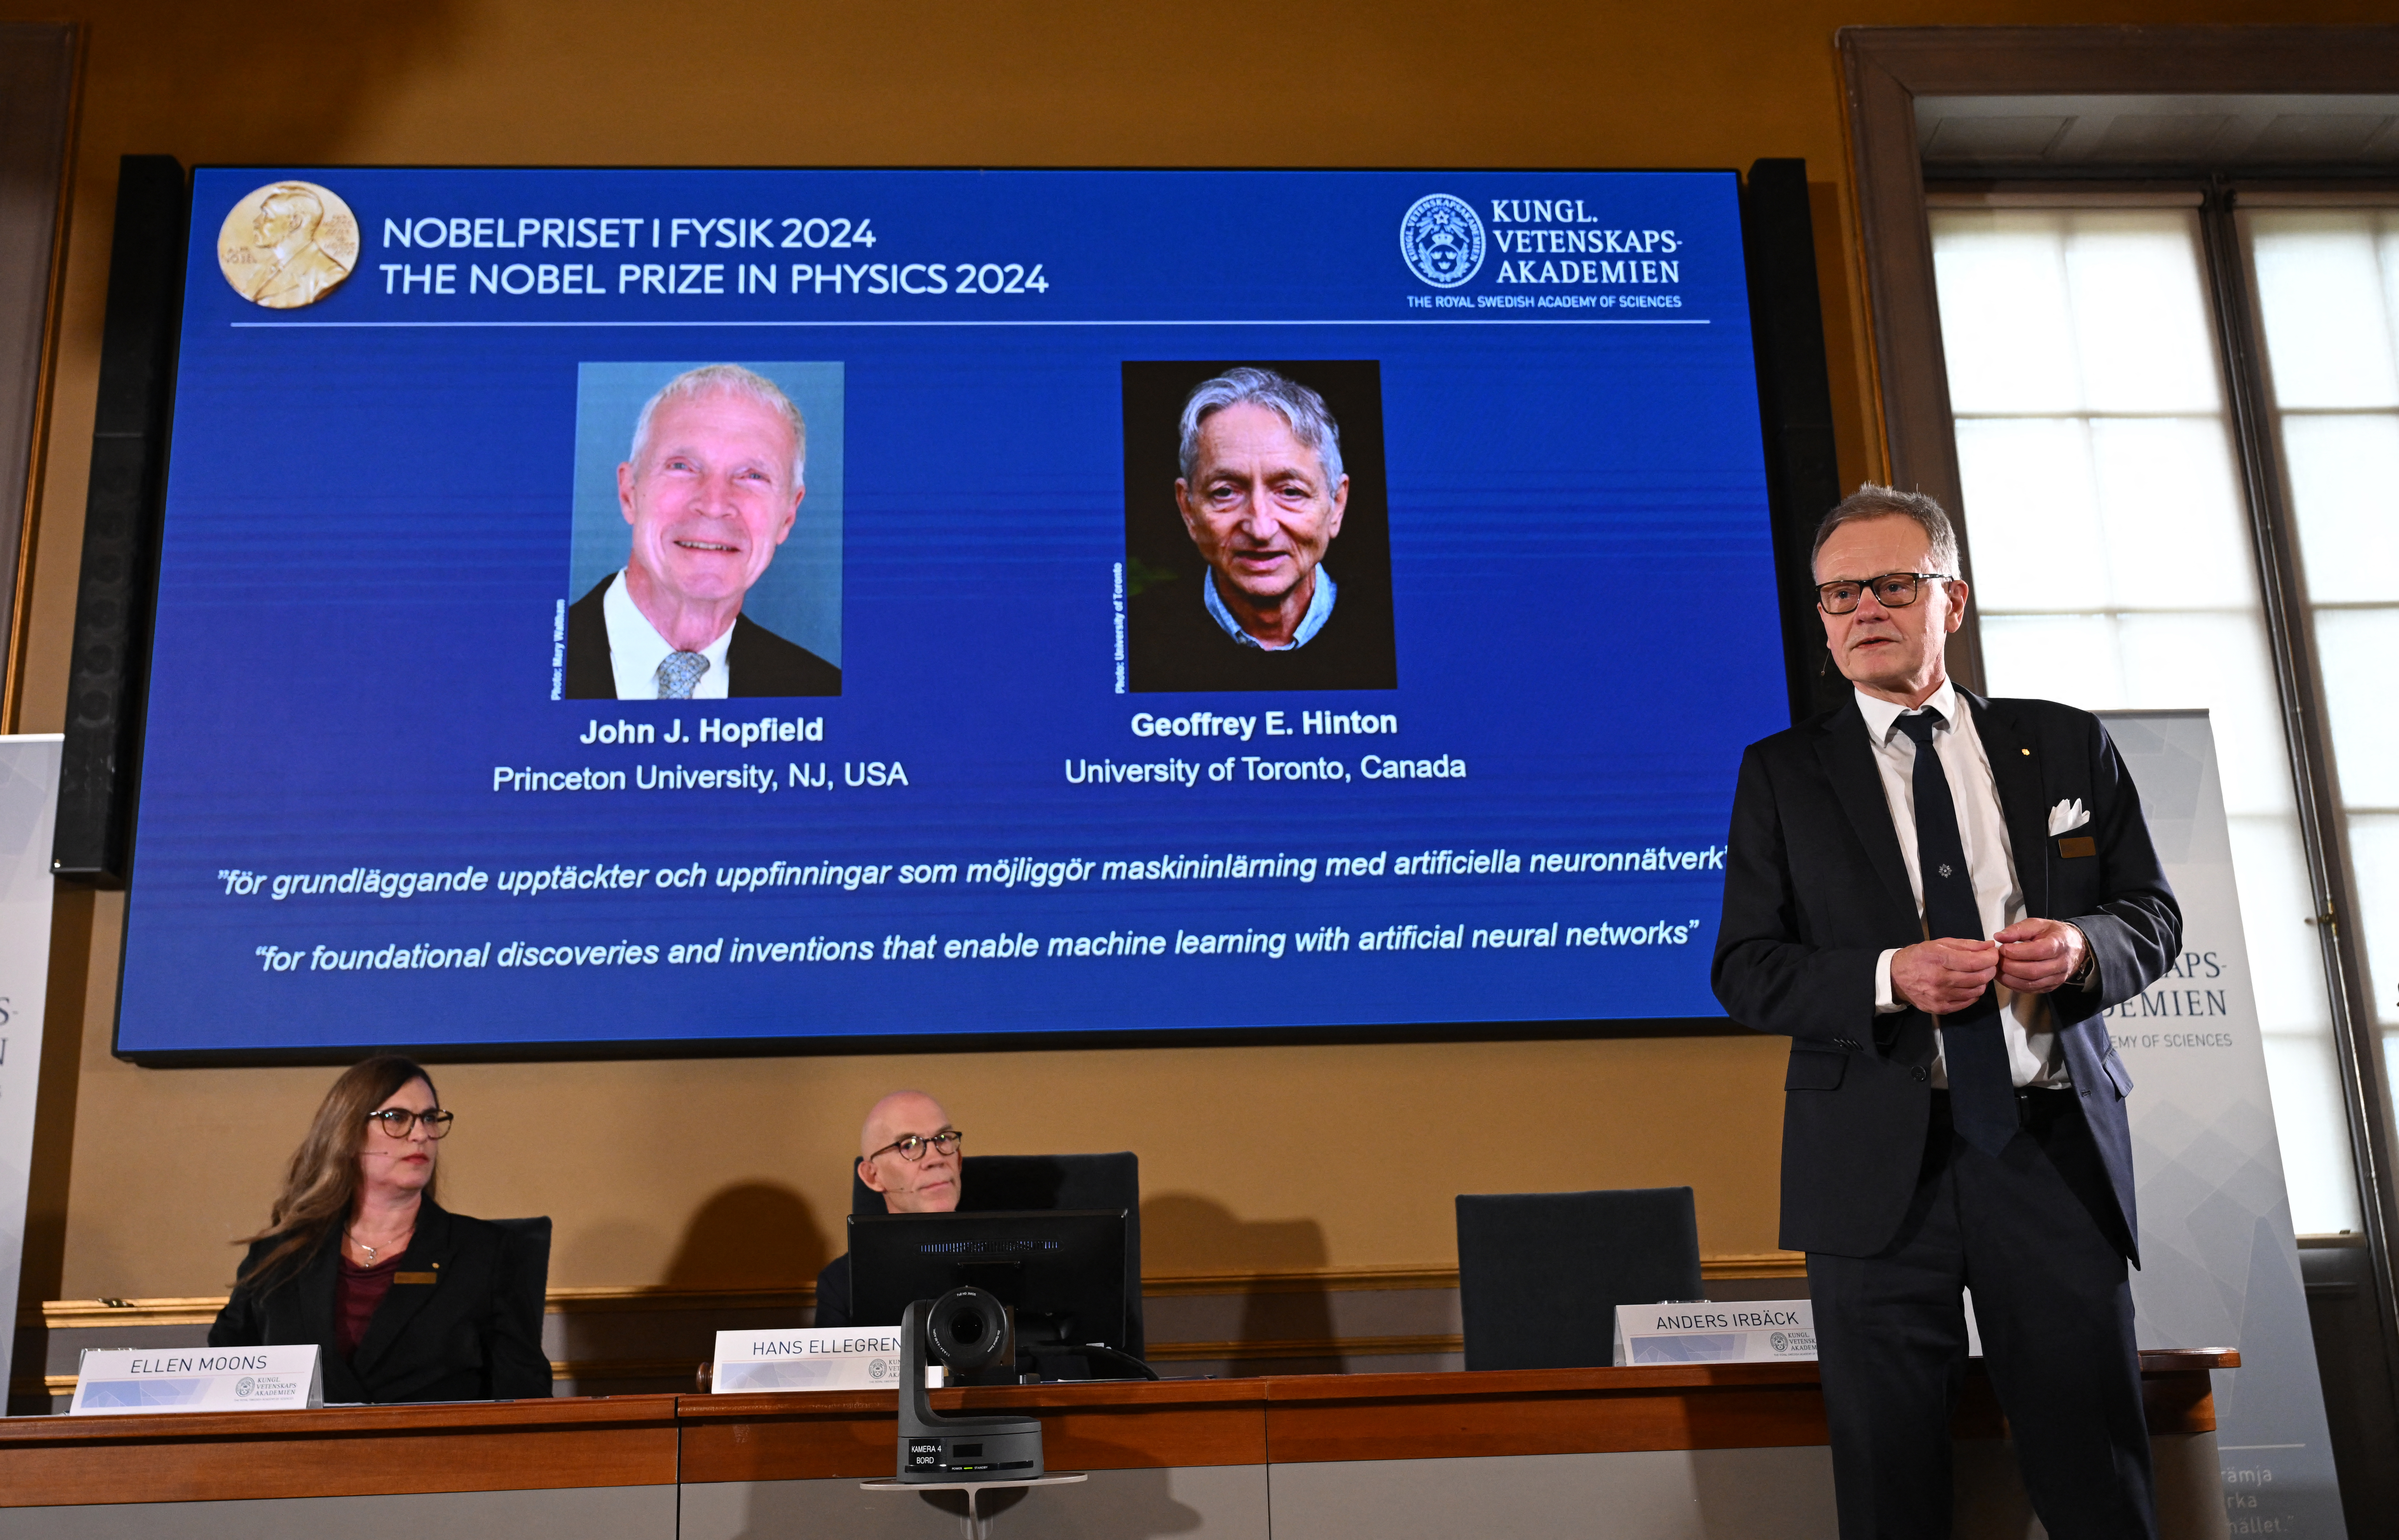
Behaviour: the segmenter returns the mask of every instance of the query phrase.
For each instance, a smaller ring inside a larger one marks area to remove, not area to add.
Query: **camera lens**
[[[926,1329],[931,1349],[942,1363],[955,1372],[971,1372],[993,1364],[1008,1347],[1005,1308],[989,1295],[972,1288],[959,1288],[935,1301],[928,1315]]]

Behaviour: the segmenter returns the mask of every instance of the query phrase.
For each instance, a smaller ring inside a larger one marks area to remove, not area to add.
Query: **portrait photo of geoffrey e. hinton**
[[[1264,690],[1390,689],[1397,688],[1378,364],[1371,361],[1317,361],[1297,363],[1128,362],[1122,364],[1126,471],[1126,688],[1132,692]]]

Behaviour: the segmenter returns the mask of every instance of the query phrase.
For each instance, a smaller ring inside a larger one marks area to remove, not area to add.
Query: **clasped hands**
[[[1999,931],[1992,940],[1934,939],[1902,948],[1891,958],[1891,977],[1894,996],[1936,1015],[1953,1014],[1972,1004],[1994,980],[2014,993],[2053,992],[2080,969],[2089,947],[2083,934],[2071,923],[2049,919],[2026,919]]]

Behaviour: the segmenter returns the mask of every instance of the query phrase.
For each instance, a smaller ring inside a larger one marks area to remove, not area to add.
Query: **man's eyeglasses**
[[[413,1124],[422,1124],[428,1138],[437,1140],[446,1138],[455,1114],[439,1108],[422,1112],[412,1112],[404,1109],[393,1108],[368,1113],[368,1121],[387,1137],[397,1139],[409,1138]]]
[[[963,1134],[956,1129],[944,1129],[930,1136],[907,1136],[873,1152],[865,1158],[869,1163],[885,1153],[897,1152],[903,1160],[913,1163],[922,1161],[928,1147],[946,1156],[956,1153],[962,1142]]]
[[[1955,580],[1948,575],[1895,571],[1863,579],[1839,580],[1817,585],[1820,606],[1826,613],[1837,615],[1854,611],[1864,594],[1869,592],[1884,608],[1903,608],[1917,603],[1923,582]]]

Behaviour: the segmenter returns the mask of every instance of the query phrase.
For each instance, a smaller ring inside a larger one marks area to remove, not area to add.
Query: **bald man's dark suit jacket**
[[[1878,954],[1925,938],[1864,718],[1853,699],[1839,708],[1751,745],[1741,767],[1732,816],[1722,923],[1713,967],[1715,994],[1736,1022],[1794,1039],[1786,1075],[1781,1244],[1790,1249],[1854,1257],[1876,1256],[1895,1238],[1922,1166],[1931,1100],[1932,1018],[1915,1009],[1877,1016],[1874,980]],[[2068,920],[2084,933],[2097,963],[2092,987],[2051,995],[2065,1058],[2117,1201],[2120,1247],[2138,1263],[2134,1175],[2124,1100],[2133,1083],[2101,1018],[2107,1006],[2132,997],[2165,972],[2180,949],[2181,914],[2152,847],[2136,790],[2102,725],[2088,713],[2043,700],[1984,700],[1963,692],[1992,770],[2028,916]],[[2091,822],[2059,837],[2047,833],[2050,809],[2078,798]]]

